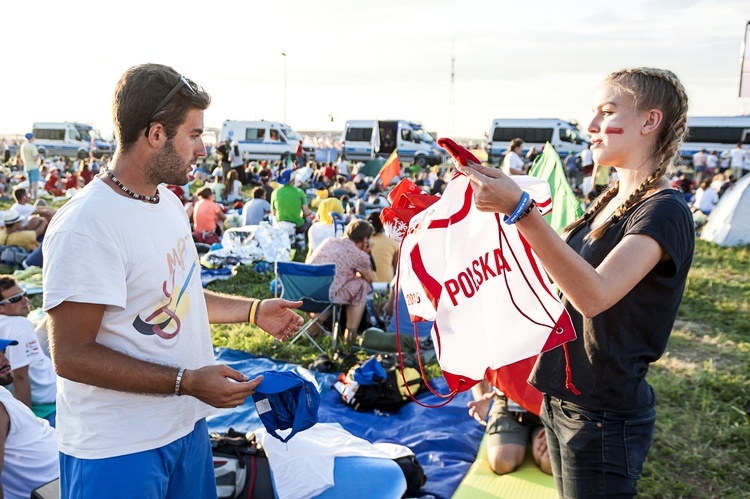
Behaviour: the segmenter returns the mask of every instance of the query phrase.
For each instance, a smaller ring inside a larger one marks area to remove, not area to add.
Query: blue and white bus
[[[750,144],[750,116],[737,116],[735,117],[688,117],[688,135],[686,140],[682,145],[680,151],[683,163],[692,165],[692,156],[703,148],[708,152],[716,151],[722,159],[722,166],[726,166],[726,157],[729,151],[735,147],[737,143]]]
[[[540,151],[546,142],[550,142],[555,149],[561,156],[571,151],[576,154],[589,147],[591,141],[578,127],[576,123],[558,119],[494,119],[489,132],[487,146],[488,160],[489,164],[501,164],[510,142],[517,137],[524,141],[524,153],[533,147]]]

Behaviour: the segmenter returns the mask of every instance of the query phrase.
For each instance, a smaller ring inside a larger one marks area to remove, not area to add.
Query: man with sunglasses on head
[[[0,279],[0,339],[19,341],[20,347],[11,349],[9,355],[15,379],[12,388],[15,398],[33,410],[37,416],[47,419],[51,425],[55,426],[56,413],[55,408],[57,378],[50,360],[40,347],[34,326],[27,317],[29,313],[29,303],[25,292],[13,277],[3,275]]]
[[[150,497],[154,498],[217,497],[206,418],[220,408],[238,407],[252,394],[262,378],[249,379],[239,371],[215,363],[209,324],[250,322],[280,340],[288,339],[301,326],[301,318],[290,309],[302,304],[283,300],[257,300],[224,295],[202,290],[197,253],[183,205],[163,184],[185,185],[193,165],[206,153],[202,139],[204,111],[211,101],[204,89],[165,65],[145,64],[128,69],[115,87],[113,114],[118,147],[110,166],[57,212],[44,240],[44,308],[49,316],[50,351],[59,377],[58,420],[62,497]]]

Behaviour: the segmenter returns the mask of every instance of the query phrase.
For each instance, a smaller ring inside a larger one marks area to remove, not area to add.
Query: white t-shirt
[[[693,161],[693,165],[696,167],[703,167],[707,166],[706,161],[708,156],[706,153],[699,151],[692,156]]]
[[[742,167],[744,162],[745,156],[747,151],[743,149],[735,147],[734,149],[730,150],[729,154],[730,160],[730,167]]]
[[[231,190],[226,196],[228,202],[232,202],[243,199],[242,190],[242,182],[239,180],[234,180],[232,185]]]
[[[293,171],[293,180],[300,184],[306,184],[312,177],[314,170],[310,167],[306,166]]]
[[[27,366],[30,381],[32,404],[48,404],[55,403],[57,378],[50,359],[45,355],[40,346],[32,323],[25,317],[0,315],[0,338],[17,340],[19,345],[7,348],[6,353],[12,369],[16,369]]]
[[[343,159],[336,165],[338,169],[338,173],[341,175],[347,176],[347,178],[349,174],[348,165],[348,161],[344,159]]]
[[[719,164],[719,157],[716,155],[711,154],[706,156],[706,166],[709,168],[717,168]]]
[[[409,448],[398,444],[384,443],[373,444],[368,441],[353,435],[335,423],[319,423],[304,431],[297,433],[286,444],[269,435],[263,427],[255,431],[256,436],[268,455],[269,464],[274,477],[275,489],[278,499],[290,499],[311,498],[334,486],[334,468],[335,458],[354,456],[390,459],[413,455]],[[362,497],[372,497],[365,493]]]
[[[59,477],[59,457],[55,433],[47,421],[37,418],[29,408],[14,398],[6,388],[0,386],[0,401],[9,415],[10,427],[5,443],[3,468],[1,478],[5,499],[28,499],[31,495],[31,491],[40,486]],[[20,348],[20,346],[10,346],[6,352],[10,352],[11,348]]]
[[[511,169],[515,169],[523,171],[524,166],[524,162],[518,154],[514,152],[509,152],[505,157],[503,161],[502,170],[506,175],[511,175]]]
[[[588,166],[593,164],[593,152],[589,149],[588,148],[583,150],[580,153],[581,163],[582,167]]]
[[[22,204],[14,203],[10,208],[17,211],[22,221],[22,225],[26,226],[28,222],[28,218],[31,216],[35,209],[34,205],[28,204]]]
[[[308,246],[310,254],[326,239],[330,237],[335,237],[335,225],[333,224],[328,225],[322,222],[314,222],[308,231]]]
[[[235,167],[241,166],[244,164],[244,160],[242,154],[235,153],[237,145],[233,145],[231,149],[231,160],[230,167],[234,168]]]
[[[717,192],[713,188],[709,187],[706,190],[698,189],[695,196],[695,204],[702,212],[707,213],[711,211],[719,200]]]
[[[195,369],[215,363],[196,248],[192,240],[189,223],[180,201],[163,186],[159,186],[161,201],[157,204],[141,202],[121,195],[97,178],[58,211],[48,229],[44,242],[44,310],[48,311],[64,301],[101,304],[106,305],[96,343],[130,356],[162,365]],[[60,377],[58,383],[58,434],[60,451],[77,458],[94,459],[118,456],[158,448],[189,434],[197,421],[216,411],[193,397],[160,396],[120,392],[80,383]]]

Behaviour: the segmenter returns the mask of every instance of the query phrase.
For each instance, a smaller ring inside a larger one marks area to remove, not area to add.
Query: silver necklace
[[[156,196],[149,196],[138,194],[132,191],[119,180],[113,173],[109,168],[105,168],[105,172],[111,179],[125,194],[134,199],[146,202],[153,204],[159,204],[159,193],[157,188]]]

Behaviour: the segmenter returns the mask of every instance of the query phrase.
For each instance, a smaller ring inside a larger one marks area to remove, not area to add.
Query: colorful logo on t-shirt
[[[167,262],[169,267],[170,279],[163,282],[162,292],[164,296],[155,309],[143,320],[139,314],[134,320],[133,326],[138,332],[144,335],[156,335],[163,339],[172,339],[180,332],[182,321],[190,308],[190,300],[187,291],[190,285],[193,274],[198,264],[194,260],[187,275],[182,284],[175,284],[176,275],[178,266],[184,271],[184,260],[186,245],[184,238],[179,240],[177,246],[167,257]]]

